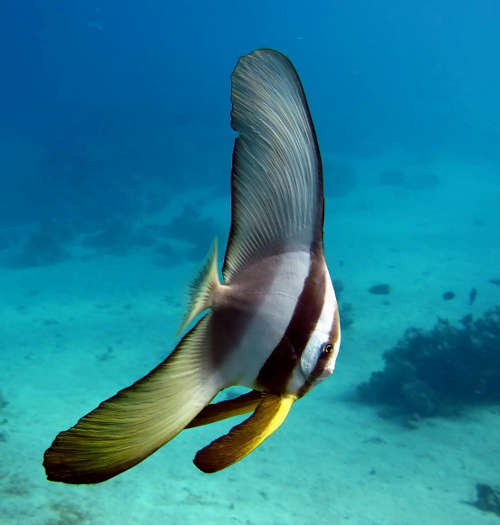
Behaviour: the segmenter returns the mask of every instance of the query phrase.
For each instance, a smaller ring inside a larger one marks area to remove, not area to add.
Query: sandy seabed
[[[379,407],[360,404],[355,397],[356,386],[383,367],[382,352],[392,347],[408,326],[431,328],[439,316],[455,322],[468,313],[478,316],[500,302],[500,288],[488,281],[500,277],[499,215],[500,169],[437,158],[421,166],[398,157],[351,161],[364,182],[344,197],[334,197],[328,180],[329,160],[325,155],[327,205],[325,227],[326,254],[333,278],[343,281],[342,302],[351,304],[353,324],[343,332],[342,348],[334,375],[297,403],[283,426],[245,460],[215,475],[200,473],[191,462],[195,452],[232,427],[233,421],[186,431],[143,463],[102,485],[73,487],[46,481],[41,456],[59,430],[69,427],[101,401],[139,378],[164,359],[175,345],[175,334],[183,314],[186,286],[198,268],[193,264],[159,265],[141,251],[120,257],[74,258],[53,266],[0,270],[0,389],[7,404],[0,412],[0,523],[26,525],[230,524],[261,525],[347,523],[351,525],[498,524],[499,517],[466,504],[476,499],[475,483],[500,484],[500,405],[465,410],[460,417],[426,419],[414,430],[379,415]],[[439,176],[438,187],[415,189],[377,184],[378,173],[389,165],[401,166],[407,171],[430,170]],[[385,297],[368,293],[370,285],[388,283],[393,291]],[[479,291],[474,305],[469,305],[470,289]],[[451,289],[457,297],[444,302],[442,294]]]

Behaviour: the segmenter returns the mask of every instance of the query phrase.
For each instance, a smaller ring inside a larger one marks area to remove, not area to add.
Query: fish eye
[[[325,354],[327,354],[331,353],[333,349],[333,345],[330,343],[326,343],[323,345],[322,352]]]

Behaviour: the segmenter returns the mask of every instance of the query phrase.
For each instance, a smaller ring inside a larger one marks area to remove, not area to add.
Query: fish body
[[[60,433],[45,454],[44,465],[49,479],[71,483],[93,483],[103,481],[137,464],[186,428],[209,423],[253,411],[253,415],[197,453],[194,462],[204,472],[215,472],[243,458],[280,426],[294,402],[333,371],[340,344],[340,329],[337,302],[323,251],[323,227],[324,205],[321,161],[315,133],[303,89],[295,69],[285,56],[273,50],[261,49],[241,58],[232,75],[232,100],[231,125],[238,133],[235,143],[231,179],[232,208],[230,233],[220,277],[217,267],[217,245],[215,241],[207,262],[192,286],[190,304],[179,332],[184,332],[198,315],[205,314],[183,337],[171,355],[149,374],[104,402],[68,430]],[[247,386],[252,391],[231,401],[209,404],[219,391],[233,385]]]
[[[333,340],[338,342],[338,334],[331,331],[339,328],[338,322],[331,327],[336,314],[336,301],[329,273],[323,258],[302,250],[267,257],[251,266],[228,285],[217,285],[213,290],[210,305],[212,310],[210,326],[211,348],[217,349],[213,356],[214,367],[227,378],[228,384],[236,384],[279,394],[303,395],[316,379],[325,377],[333,371],[335,359],[325,360],[320,368],[316,368],[319,353],[322,344]],[[317,378],[312,377],[315,367]]]

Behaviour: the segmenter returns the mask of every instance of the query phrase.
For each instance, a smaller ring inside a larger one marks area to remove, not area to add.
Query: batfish
[[[217,241],[213,246],[207,262],[192,286],[189,307],[180,330],[182,334],[197,316],[204,314],[182,338],[172,353],[149,374],[102,403],[71,428],[58,434],[43,458],[48,480],[77,484],[102,482],[138,464],[186,428],[208,424],[231,416],[253,412],[247,419],[197,453],[193,463],[204,472],[216,472],[244,458],[281,425],[295,401],[333,372],[340,345],[340,328],[337,302],[324,255],[323,240],[324,204],[322,166],[316,135],[301,81],[289,59],[275,50],[259,49],[239,59],[231,77],[231,125],[238,134],[235,140],[231,178],[231,226],[221,274],[217,267]],[[251,391],[231,400],[209,404],[220,391],[233,385],[248,387]]]

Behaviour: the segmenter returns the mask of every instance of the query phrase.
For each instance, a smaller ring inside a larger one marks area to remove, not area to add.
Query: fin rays
[[[321,161],[315,133],[303,89],[298,76],[289,60],[278,52],[267,49],[260,49],[240,59],[232,75],[232,126],[239,134],[236,140],[233,155],[232,186],[232,217],[231,230],[223,270],[226,284],[250,261],[276,249],[284,250],[290,245],[298,245],[306,249],[314,242],[321,242],[323,218],[323,197]]]
[[[210,401],[224,385],[218,384],[206,369],[206,348],[207,330],[210,317],[208,313],[184,338],[173,353],[161,364],[144,378],[105,401],[94,410],[85,416],[72,428],[59,434],[44,455],[44,465],[49,480],[76,484],[101,482],[118,474],[140,462],[178,434]]]
[[[218,275],[217,265],[218,243],[216,238],[212,245],[209,255],[205,264],[201,270],[198,276],[191,285],[189,306],[176,336],[181,334],[195,317],[211,306],[211,300],[214,290],[220,285]]]

